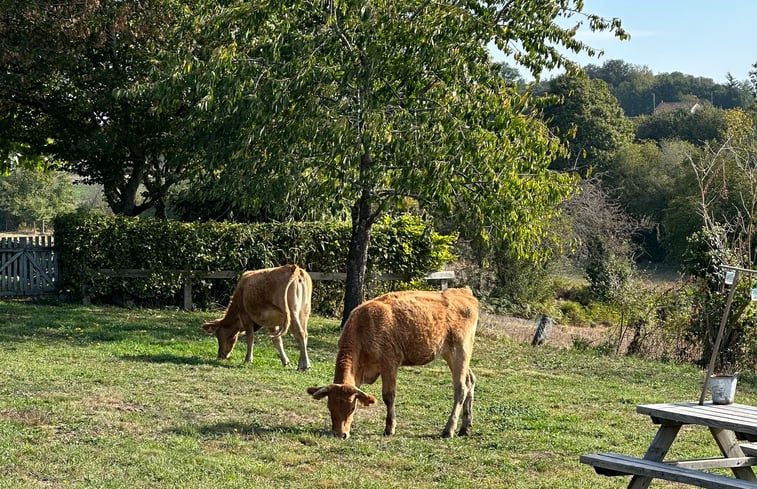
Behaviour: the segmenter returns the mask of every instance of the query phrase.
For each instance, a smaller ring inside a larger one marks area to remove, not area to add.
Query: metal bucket
[[[710,378],[710,385],[713,404],[717,404],[721,405],[732,404],[734,400],[737,382],[737,374],[732,375],[712,375]]]

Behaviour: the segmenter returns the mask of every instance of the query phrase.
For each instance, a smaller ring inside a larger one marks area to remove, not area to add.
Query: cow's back
[[[268,327],[276,326],[282,322],[286,312],[286,299],[287,287],[290,281],[299,268],[295,265],[286,265],[279,267],[248,271],[243,274],[234,295],[234,300],[239,300],[245,313],[260,325]]]
[[[362,304],[351,313],[340,339],[340,347],[355,348],[364,356],[380,362],[382,357],[391,360],[397,359],[403,365],[424,365],[440,355],[443,349],[472,341],[478,316],[478,301],[467,287],[462,289],[448,289],[442,293],[429,291],[411,291],[390,293]]]

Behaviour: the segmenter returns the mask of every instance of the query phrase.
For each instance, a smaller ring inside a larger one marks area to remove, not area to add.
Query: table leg
[[[729,457],[743,457],[745,456],[740,446],[737,438],[734,432],[730,430],[719,429],[715,428],[710,428],[710,430],[724,456]],[[752,467],[733,467],[732,470],[736,478],[751,481],[757,481],[754,473]]]
[[[666,424],[660,426],[643,459],[658,461],[662,461],[667,453],[669,449],[681,428],[682,424]],[[648,488],[653,478],[635,475],[634,474],[628,486],[628,489],[644,489]]]

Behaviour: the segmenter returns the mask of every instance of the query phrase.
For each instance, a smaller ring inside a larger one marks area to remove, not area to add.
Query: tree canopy
[[[206,170],[213,173],[231,165],[244,168],[247,184],[260,190],[278,190],[269,197],[286,205],[308,196],[336,212],[348,211],[354,227],[347,262],[348,277],[345,315],[361,301],[368,239],[375,220],[408,197],[419,206],[474,223],[481,233],[506,236],[520,254],[535,253],[534,244],[543,239],[545,219],[556,212],[556,205],[571,192],[571,178],[548,171],[547,166],[560,147],[539,119],[529,96],[518,93],[494,68],[486,45],[493,41],[534,73],[560,65],[574,67],[554,45],[562,45],[575,52],[590,49],[574,38],[575,30],[559,27],[556,17],[580,14],[584,4],[566,0],[548,4],[527,0],[503,4],[477,1],[443,3],[413,0],[354,2],[315,2],[302,0],[285,4],[234,2],[196,13],[196,23],[184,33],[195,41],[172,62],[174,68],[167,85],[153,87],[165,101],[187,96],[194,106],[203,108],[203,152],[210,157]],[[616,35],[625,36],[618,22],[585,16],[593,29],[611,28]]]
[[[181,179],[194,156],[183,151],[182,113],[178,110],[156,112],[154,101],[143,98],[124,99],[120,94],[135,84],[151,79],[157,54],[173,45],[168,36],[183,13],[180,2],[169,0],[152,0],[140,2],[103,2],[88,0],[77,2],[0,0],[0,147],[0,153],[23,152],[25,156],[50,155],[89,181],[102,184],[107,201],[115,212],[134,216],[151,207],[163,211],[166,194],[172,185]]]
[[[41,223],[41,229],[44,234],[46,223],[50,222],[59,214],[73,211],[75,207],[74,200],[74,189],[69,176],[58,172],[35,170],[22,167],[16,169],[7,176],[0,176],[0,210],[31,226],[36,231],[37,223]]]
[[[553,166],[562,170],[571,169],[585,170],[590,166],[604,167],[617,149],[632,140],[633,136],[632,124],[625,116],[616,99],[610,92],[605,81],[578,76],[563,75],[553,79],[547,84],[549,93],[558,97],[558,102],[545,107],[544,112],[548,125],[562,138],[568,143],[569,155],[556,159]]]
[[[692,98],[700,103],[705,102],[722,109],[739,108],[749,108],[755,101],[755,95],[748,81],[735,79],[729,74],[724,74],[727,83],[716,83],[711,79],[677,72],[653,74],[647,66],[632,65],[620,59],[607,60],[602,66],[590,64],[585,67],[586,74],[591,78],[604,80],[618,100],[628,117],[653,114],[656,106],[662,102],[677,102]]]
[[[652,115],[639,117],[636,121],[636,138],[643,140],[653,140],[660,141],[670,139],[678,139],[698,145],[702,145],[706,142],[720,139],[726,128],[726,111],[712,107],[709,103],[704,103],[702,108],[694,111],[683,109],[658,112]]]

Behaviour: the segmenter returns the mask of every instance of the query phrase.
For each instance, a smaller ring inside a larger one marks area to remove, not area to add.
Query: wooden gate
[[[33,237],[17,237],[0,239],[0,297],[25,297],[45,294],[58,291],[60,283],[57,255],[54,250],[53,236],[35,236]]]

